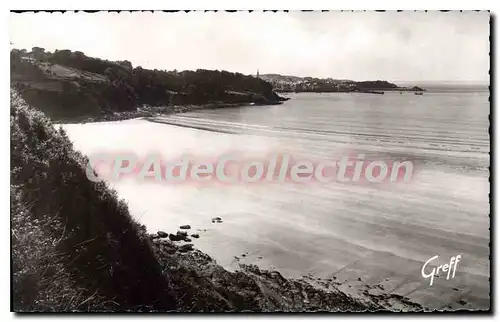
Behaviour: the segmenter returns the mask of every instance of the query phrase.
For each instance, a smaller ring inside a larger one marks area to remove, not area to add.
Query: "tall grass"
[[[143,227],[132,219],[124,202],[119,200],[115,192],[109,189],[105,183],[88,181],[85,172],[86,158],[74,150],[70,141],[62,129],[56,130],[47,118],[40,112],[28,106],[15,92],[11,91],[11,222],[13,294],[12,307],[14,311],[100,311],[156,310],[163,311],[176,309],[175,300],[170,285],[152,251]]]

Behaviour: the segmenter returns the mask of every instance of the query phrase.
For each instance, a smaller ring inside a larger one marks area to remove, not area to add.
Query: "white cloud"
[[[62,49],[80,50],[91,56],[96,56],[114,60],[129,60],[134,64],[147,68],[168,69],[222,69],[250,74],[259,68],[262,73],[278,73],[294,75],[358,79],[417,80],[464,80],[487,81],[489,65],[489,13],[393,12],[386,13],[368,12],[318,12],[264,13],[258,12],[218,13],[189,12],[169,13],[71,13],[59,14],[37,13],[11,14],[11,40],[16,48],[44,47],[49,50]]]

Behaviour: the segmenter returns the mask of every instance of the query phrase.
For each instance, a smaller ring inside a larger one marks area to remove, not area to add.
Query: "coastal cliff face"
[[[86,158],[74,150],[63,129],[57,130],[43,113],[27,105],[15,91],[11,91],[11,174],[12,310],[17,312],[122,311],[160,311],[205,312],[250,311],[258,312],[287,311],[364,311],[398,307],[402,310],[420,310],[420,306],[396,295],[368,295],[361,299],[354,298],[338,290],[334,281],[325,281],[283,278],[278,272],[261,270],[255,266],[242,265],[237,272],[228,272],[199,250],[184,251],[182,246],[159,236],[146,235],[144,227],[133,220],[126,205],[104,182],[90,182],[85,175]]]
[[[79,51],[60,50],[53,53],[47,52],[42,48],[34,47],[31,52],[15,49],[11,51],[11,83],[28,103],[40,109],[53,119],[59,119],[110,114],[116,112],[134,111],[141,106],[202,105],[200,104],[236,103],[275,104],[284,100],[273,91],[271,84],[255,77],[224,71],[199,70],[195,71],[174,71],[150,70],[139,67],[134,68],[129,61],[111,61],[90,57]]]

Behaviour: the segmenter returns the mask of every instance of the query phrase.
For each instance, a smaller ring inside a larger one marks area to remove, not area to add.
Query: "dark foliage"
[[[47,52],[41,48],[34,48],[31,52],[16,50],[11,51],[11,69],[13,83],[28,103],[38,107],[53,118],[67,117],[135,110],[138,106],[195,105],[218,103],[233,103],[252,102],[262,104],[276,103],[280,101],[280,97],[274,93],[271,84],[255,77],[224,71],[203,70],[178,72],[176,71],[150,70],[139,67],[134,68],[128,60],[115,62],[86,56],[83,52],[64,50],[57,50],[53,53]]]
[[[64,131],[57,131],[43,115],[28,107],[14,92],[11,96],[11,203],[13,263],[13,307],[14,311],[123,310],[172,310],[176,308],[174,297],[145,235],[144,229],[131,218],[126,204],[102,182],[92,182],[87,179],[85,171],[86,159],[74,151]]]
[[[390,83],[386,81],[376,80],[378,81],[365,81],[357,82],[357,88],[362,89],[360,90],[367,89],[373,90],[380,89],[391,89],[398,88],[398,86],[392,83]]]

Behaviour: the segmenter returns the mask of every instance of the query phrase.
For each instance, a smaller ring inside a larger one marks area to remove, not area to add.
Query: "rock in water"
[[[194,250],[193,249],[193,244],[185,244],[181,246],[180,246],[178,250],[180,251],[178,252],[184,253],[190,251]]]
[[[191,226],[189,225],[183,225],[179,227],[181,228],[179,229],[191,229]]]
[[[169,236],[166,232],[162,231],[158,231],[157,234],[158,237],[161,238],[165,238]]]
[[[191,237],[195,238],[199,238],[199,234],[192,234]]]
[[[175,234],[170,234],[169,236],[170,240],[175,241],[186,241],[188,242],[192,240],[188,238],[188,236],[187,232],[181,231],[176,231],[178,232],[174,235]]]
[[[184,239],[184,237],[182,236],[171,234],[170,233],[169,238],[172,241],[180,241]]]

